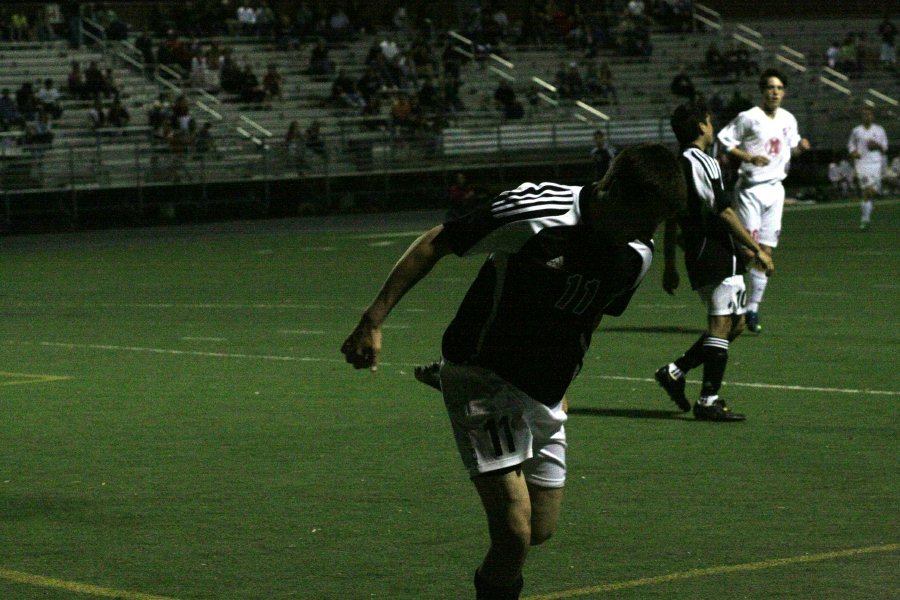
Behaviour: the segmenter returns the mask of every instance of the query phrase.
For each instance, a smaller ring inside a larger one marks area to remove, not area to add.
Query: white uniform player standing
[[[718,133],[718,140],[730,155],[742,161],[736,186],[735,207],[741,221],[770,258],[779,240],[785,194],[783,184],[791,158],[810,148],[810,142],[799,135],[796,118],[780,106],[785,94],[786,78],[776,69],[768,69],[760,75],[759,85],[762,96],[761,105],[742,112]],[[756,334],[760,331],[758,312],[769,276],[754,267],[750,272],[750,297],[747,307],[747,328]]]
[[[863,123],[852,130],[848,143],[848,151],[854,160],[855,174],[862,194],[861,217],[860,228],[865,231],[869,227],[874,206],[874,198],[881,193],[882,174],[885,166],[888,141],[886,133],[883,127],[874,123],[874,111],[872,107],[866,105],[862,111]]]

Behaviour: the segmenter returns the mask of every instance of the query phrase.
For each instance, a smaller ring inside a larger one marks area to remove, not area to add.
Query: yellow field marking
[[[45,374],[36,374],[9,372],[0,371],[0,378],[11,378],[11,380],[4,381],[0,381],[0,385],[16,385],[41,383],[71,379],[70,377]]]
[[[632,588],[658,584],[700,577],[759,570],[788,565],[822,561],[868,554],[890,552],[900,550],[900,544],[889,544],[814,554],[767,560],[756,562],[707,568],[696,569],[664,575],[611,583],[588,587],[567,590],[543,595],[530,596],[522,600],[559,600]]]
[[[114,598],[124,600],[177,600],[173,598],[163,596],[106,588],[98,586],[53,578],[0,568],[0,579],[22,584],[46,588],[53,588],[75,593],[84,594],[107,598]]]

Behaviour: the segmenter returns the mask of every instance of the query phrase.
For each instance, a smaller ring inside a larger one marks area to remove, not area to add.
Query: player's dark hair
[[[709,110],[705,102],[701,98],[696,100],[679,105],[670,117],[670,125],[681,147],[687,146],[697,139],[702,133],[700,126],[701,123],[705,123],[709,114]]]
[[[782,72],[774,68],[768,68],[761,73],[758,81],[759,91],[764,91],[768,84],[768,79],[772,77],[777,77],[786,89],[788,86],[788,81]]]
[[[669,149],[660,144],[647,143],[630,147],[619,153],[612,162],[607,173],[597,186],[597,190],[607,192],[618,201],[627,202],[632,210],[656,224],[670,217],[686,205],[687,187],[682,170],[677,159]]]

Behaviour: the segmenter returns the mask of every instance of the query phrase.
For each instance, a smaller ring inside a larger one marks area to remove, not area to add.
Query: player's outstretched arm
[[[748,250],[752,255],[755,266],[769,275],[773,273],[775,268],[772,258],[768,253],[764,252],[760,246],[753,238],[740,221],[738,216],[731,207],[723,209],[719,214],[720,218],[724,220],[729,227],[734,238]]]
[[[363,314],[359,323],[344,342],[341,348],[347,362],[352,364],[356,369],[369,368],[373,371],[377,370],[378,362],[382,339],[381,326],[393,308],[414,285],[430,272],[434,265],[451,250],[445,245],[435,243],[435,239],[442,230],[444,225],[439,225],[424,233],[408,248],[395,265],[373,301]]]

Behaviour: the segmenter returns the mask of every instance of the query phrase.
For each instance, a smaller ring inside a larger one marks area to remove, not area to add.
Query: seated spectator
[[[51,129],[51,125],[49,116],[46,112],[41,111],[38,116],[37,120],[27,125],[24,140],[26,145],[41,145],[48,146],[52,144],[54,135]]]
[[[833,69],[837,68],[838,61],[840,56],[840,50],[838,40],[834,40],[827,49],[825,53],[826,61],[828,66]]]
[[[10,96],[10,90],[4,87],[0,93],[0,129],[6,131],[15,126],[22,124],[22,119],[17,109],[15,101]]]
[[[520,119],[524,117],[524,109],[521,103],[517,100],[515,92],[506,80],[502,80],[495,91],[494,96],[495,105],[501,112],[504,119],[511,120]]]
[[[706,50],[704,62],[707,73],[712,77],[720,77],[726,75],[728,71],[728,67],[726,63],[725,58],[715,42],[711,42]]]
[[[29,122],[36,120],[38,109],[38,102],[33,90],[32,82],[24,82],[16,93],[16,105],[18,112],[24,121]]]
[[[239,94],[241,90],[243,81],[243,74],[240,68],[234,60],[230,49],[226,49],[223,55],[219,71],[219,80],[222,91],[232,94]]]
[[[448,221],[462,216],[470,212],[474,209],[477,201],[477,196],[474,187],[468,183],[467,179],[464,173],[458,172],[455,177],[455,181],[449,188],[448,193],[449,207],[445,219]]]
[[[362,108],[365,104],[363,97],[359,92],[353,79],[349,77],[343,69],[339,69],[337,76],[333,82],[331,90],[331,101],[335,106],[342,107]]]
[[[263,78],[262,87],[268,99],[276,98],[281,101],[283,98],[283,76],[278,72],[277,67],[274,63],[267,64],[267,70]]]
[[[88,115],[90,127],[95,130],[105,127],[107,124],[107,116],[104,110],[101,100],[98,95],[94,100],[92,107],[88,110]]]
[[[71,69],[67,76],[67,88],[69,96],[74,99],[86,99],[89,97],[85,85],[84,75],[81,69],[80,63],[74,60],[71,64]]]
[[[616,106],[619,104],[616,88],[613,83],[613,74],[609,64],[606,60],[599,64],[597,88],[602,102],[608,102],[610,97]]]
[[[839,161],[834,161],[829,164],[828,169],[828,178],[833,190],[839,197],[844,198],[849,196],[853,188],[854,171],[848,160],[844,157]]]
[[[304,136],[301,130],[299,121],[294,120],[290,123],[284,139],[285,151],[289,159],[298,160],[302,159],[304,148]]]
[[[321,136],[321,123],[316,119],[314,119],[304,132],[304,146],[324,159],[327,160],[328,155],[325,143]]]
[[[114,98],[107,113],[107,122],[109,126],[118,128],[127,127],[130,123],[130,115],[129,113],[119,98]]]
[[[191,65],[191,69],[189,77],[191,85],[196,88],[210,92],[214,91],[218,89],[218,78],[215,71],[210,68],[208,58],[202,49],[192,58]]]
[[[39,105],[39,109],[44,111],[53,119],[59,119],[63,112],[60,102],[61,93],[55,87],[52,79],[44,79],[44,86],[37,92],[36,97]]]
[[[329,56],[329,51],[323,39],[319,39],[312,48],[310,53],[309,64],[307,71],[309,75],[329,76],[334,73],[335,67]]]
[[[172,119],[172,110],[168,101],[168,97],[166,93],[160,93],[152,105],[148,112],[148,124],[155,133],[162,128],[164,123],[170,123]]]
[[[182,94],[178,96],[172,106],[172,119],[175,130],[188,131],[191,125],[192,119],[188,102],[186,96]]]
[[[261,102],[265,99],[266,94],[254,72],[251,64],[247,63],[244,67],[242,75],[241,86],[238,93],[240,102],[257,103]]]
[[[84,71],[84,86],[85,94],[90,98],[95,98],[104,93],[106,88],[106,81],[103,74],[96,61],[90,61],[88,68]]]
[[[684,65],[680,65],[678,72],[671,81],[670,88],[671,93],[678,98],[688,102],[693,101],[696,95],[695,87],[687,73]]]
[[[194,150],[198,158],[202,158],[211,153],[216,153],[215,140],[212,134],[212,124],[206,120],[194,137]]]

